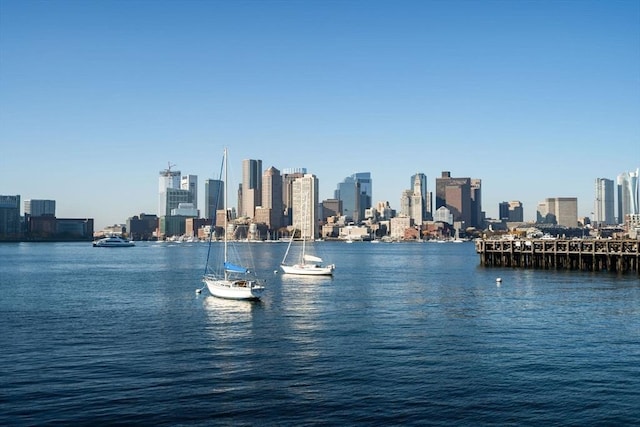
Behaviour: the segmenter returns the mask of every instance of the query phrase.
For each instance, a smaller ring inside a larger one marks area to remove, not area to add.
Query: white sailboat
[[[302,209],[303,215],[301,235],[302,241],[302,247],[297,262],[287,264],[287,260],[293,241],[293,235],[289,240],[286,252],[281,263],[281,267],[284,273],[289,274],[312,276],[332,276],[335,268],[335,264],[323,265],[323,261],[320,257],[306,253],[307,247],[306,241],[307,237],[308,214],[309,210],[307,204],[308,200],[308,196],[304,195],[303,200]]]
[[[259,300],[265,289],[255,278],[249,278],[250,271],[245,267],[231,263],[228,259],[227,214],[227,190],[228,186],[227,171],[227,151],[225,147],[224,154],[224,164],[223,162],[225,176],[224,183],[224,208],[225,212],[224,231],[224,260],[217,273],[208,272],[210,247],[208,252],[206,270],[202,279],[211,295],[221,298],[239,300]],[[251,249],[247,246],[247,250]]]

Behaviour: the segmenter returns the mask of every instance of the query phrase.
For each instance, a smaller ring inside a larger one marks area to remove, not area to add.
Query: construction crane
[[[174,175],[175,173],[176,172],[172,173],[171,168],[176,166],[176,164],[171,164],[171,162],[167,162],[168,164],[168,168],[159,172],[163,176],[168,177]]]

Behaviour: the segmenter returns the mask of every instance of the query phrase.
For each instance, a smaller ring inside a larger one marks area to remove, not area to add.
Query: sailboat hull
[[[284,273],[289,274],[302,275],[325,276],[329,276],[333,275],[334,265],[324,266],[320,266],[312,264],[304,264],[286,265],[282,264],[281,267]]]
[[[251,280],[231,280],[219,279],[211,277],[205,277],[203,280],[207,287],[207,288],[211,295],[221,298],[237,300],[259,300],[264,292],[264,287]]]

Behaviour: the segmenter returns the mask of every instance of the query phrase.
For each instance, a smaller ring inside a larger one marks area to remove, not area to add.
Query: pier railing
[[[489,240],[477,239],[476,244],[476,251],[480,256],[480,264],[487,267],[494,266],[521,268],[548,269],[560,269],[594,271],[633,272],[640,274],[639,266],[640,262],[640,240],[581,239],[577,240],[519,239],[508,240],[504,239]]]

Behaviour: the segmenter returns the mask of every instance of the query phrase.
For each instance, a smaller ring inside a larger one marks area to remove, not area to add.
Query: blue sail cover
[[[233,264],[229,262],[225,262],[224,265],[225,270],[229,272],[240,273],[247,273],[248,271],[249,270],[244,267]]]

